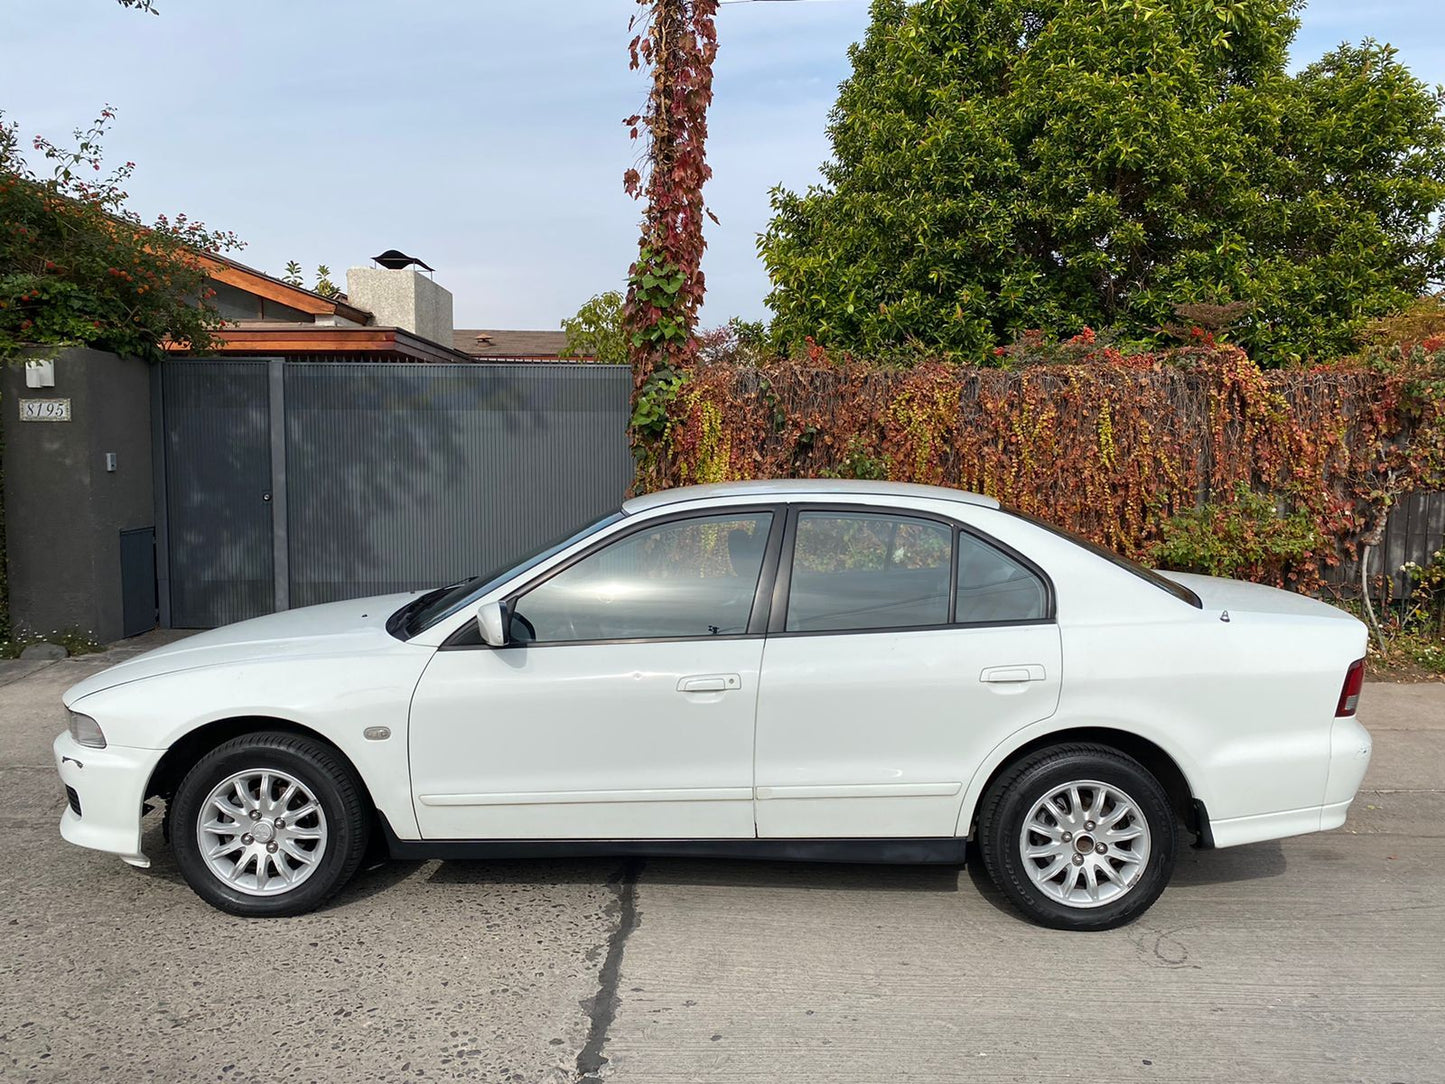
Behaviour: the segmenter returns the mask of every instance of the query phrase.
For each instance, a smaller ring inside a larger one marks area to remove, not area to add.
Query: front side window
[[[400,639],[406,640],[466,607],[508,580],[519,576],[584,539],[621,519],[623,513],[613,512],[562,538],[549,542],[485,575],[471,577],[448,586],[435,589],[418,596],[390,616],[387,625],[388,632]]]
[[[683,638],[745,634],[761,571],[772,516],[769,512],[710,516],[673,521],[636,531],[571,565],[520,597],[514,604],[511,637],[518,642],[555,643],[572,641]]]
[[[948,623],[952,529],[931,520],[866,512],[803,511],[798,515],[785,626],[791,632],[886,629],[944,624]]]

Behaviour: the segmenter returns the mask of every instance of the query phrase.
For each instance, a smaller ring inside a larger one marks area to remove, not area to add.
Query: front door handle
[[[980,673],[980,682],[990,684],[1018,684],[1045,680],[1046,674],[1043,666],[1036,664],[1017,665],[986,668]]]
[[[718,693],[741,688],[741,679],[739,674],[713,674],[709,675],[695,675],[680,679],[677,686],[678,691],[684,693]]]

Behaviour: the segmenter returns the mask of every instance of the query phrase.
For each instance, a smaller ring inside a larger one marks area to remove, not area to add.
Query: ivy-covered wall
[[[1233,347],[1203,347],[1129,357],[1108,349],[1078,364],[1040,364],[1017,369],[967,368],[929,361],[910,368],[887,368],[850,361],[834,363],[819,352],[795,360],[699,365],[689,369],[640,460],[639,489],[748,478],[785,477],[862,477],[940,484],[989,494],[1012,508],[1051,521],[1128,555],[1144,558],[1163,538],[1168,520],[1210,502],[1232,503],[1241,492],[1268,493],[1295,522],[1312,520],[1320,538],[1281,577],[1311,587],[1329,567],[1351,557],[1394,499],[1411,488],[1439,486],[1445,431],[1437,398],[1417,378],[1359,368],[1264,373]]]

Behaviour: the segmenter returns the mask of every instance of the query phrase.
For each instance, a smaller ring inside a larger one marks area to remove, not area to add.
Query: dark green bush
[[[1281,584],[1296,580],[1294,564],[1306,560],[1324,544],[1315,517],[1305,510],[1282,513],[1274,497],[1253,492],[1246,484],[1239,483],[1228,502],[1209,502],[1197,509],[1174,516],[1163,525],[1162,538],[1149,552],[1159,568]]]

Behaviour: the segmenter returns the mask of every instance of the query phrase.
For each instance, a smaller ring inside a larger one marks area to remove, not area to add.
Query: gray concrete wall
[[[352,268],[347,271],[347,299],[350,304],[371,312],[377,326],[401,328],[450,349],[453,344],[453,298],[450,292],[425,275],[410,269]]]
[[[76,348],[56,358],[54,388],[27,388],[23,366],[5,366],[0,382],[0,415],[3,419],[7,570],[12,626],[44,632],[77,628],[108,642],[122,635],[120,530],[154,526],[149,364],[93,350]],[[69,398],[73,415],[70,422],[20,422],[20,399]],[[117,471],[107,473],[105,457],[109,451],[117,454]]]

